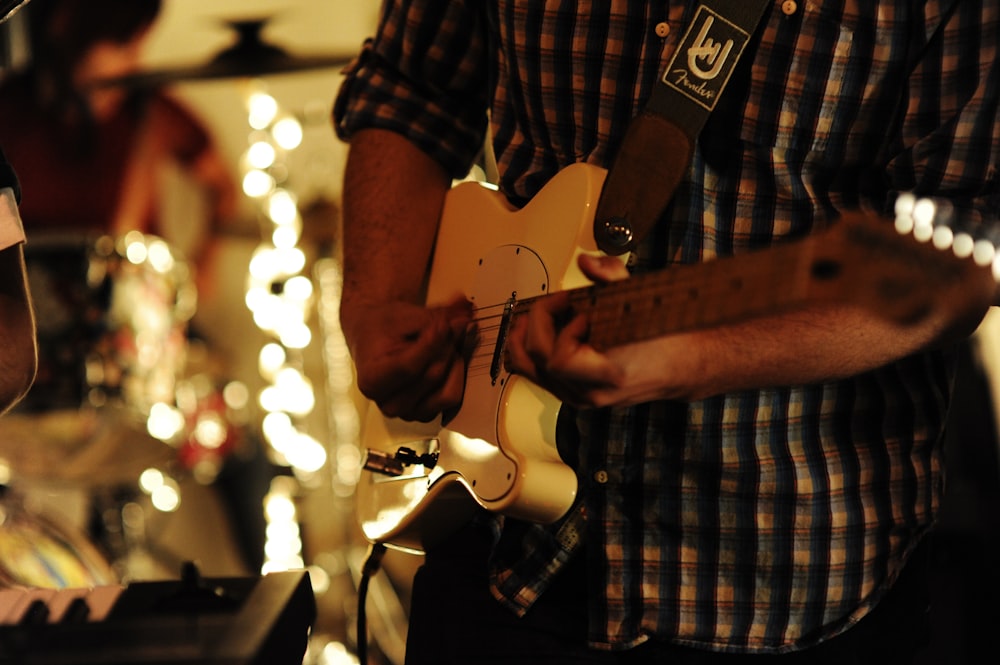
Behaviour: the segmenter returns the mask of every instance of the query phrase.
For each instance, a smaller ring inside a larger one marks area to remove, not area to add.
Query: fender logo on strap
[[[700,5],[695,15],[663,76],[663,82],[709,111],[713,110],[715,105],[750,37],[749,33],[704,5]]]

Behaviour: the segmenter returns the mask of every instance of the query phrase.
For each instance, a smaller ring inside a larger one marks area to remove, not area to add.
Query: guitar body
[[[499,192],[478,183],[461,183],[450,192],[445,203],[428,286],[427,304],[445,303],[460,290],[476,306],[480,332],[467,369],[465,396],[460,410],[446,422],[423,424],[385,418],[372,404],[361,436],[364,447],[390,456],[403,446],[421,455],[434,452],[438,457],[435,465],[408,464],[399,475],[364,472],[357,490],[357,514],[367,539],[407,550],[422,551],[467,522],[478,508],[537,522],[551,523],[566,513],[575,499],[577,484],[574,471],[561,461],[556,446],[556,422],[561,402],[532,383],[503,370],[498,340],[505,304],[588,284],[576,264],[580,253],[598,253],[593,237],[593,216],[606,172],[598,167],[578,163],[563,170],[523,209],[513,209]]]

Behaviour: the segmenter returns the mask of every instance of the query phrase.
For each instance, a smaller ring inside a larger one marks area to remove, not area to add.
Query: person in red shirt
[[[180,101],[159,88],[104,84],[139,72],[142,49],[161,8],[162,0],[36,0],[26,7],[31,55],[28,67],[11,72],[0,84],[0,143],[16,167],[25,193],[20,212],[29,238],[45,233],[108,233],[116,235],[132,230],[163,235],[158,216],[161,203],[159,168],[168,162],[177,165],[204,190],[208,203],[209,242],[219,225],[235,212],[236,186],[204,123]]]

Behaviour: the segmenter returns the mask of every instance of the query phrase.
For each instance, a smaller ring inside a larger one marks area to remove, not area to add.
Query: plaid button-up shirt
[[[494,594],[518,613],[526,610],[571,553],[586,543],[591,581],[590,640],[598,648],[624,648],[654,637],[724,651],[779,652],[802,648],[846,629],[872,609],[934,519],[942,491],[941,434],[948,405],[952,365],[948,352],[923,353],[847,381],[723,395],[691,404],[661,403],[580,413],[579,469],[583,509],[561,529],[506,524],[495,559]],[[997,207],[1000,7],[992,1],[864,2],[799,2],[790,14],[775,1],[699,141],[690,167],[662,223],[643,245],[637,271],[735,254],[814,229],[848,207],[884,210],[896,190],[951,198],[962,213]],[[466,2],[403,0],[387,3],[378,34],[348,73],[334,112],[341,136],[371,125],[407,135],[457,177],[464,176],[480,150],[489,119],[502,190],[514,201],[528,201],[561,167],[581,161],[607,167],[629,121],[645,102],[676,47],[693,3],[613,0]]]

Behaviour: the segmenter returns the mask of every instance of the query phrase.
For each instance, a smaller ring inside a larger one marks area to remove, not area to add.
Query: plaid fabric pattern
[[[495,594],[517,612],[525,611],[566,559],[586,540],[592,588],[590,639],[597,648],[620,649],[654,637],[729,652],[780,652],[803,648],[847,629],[873,607],[933,521],[942,489],[941,432],[948,405],[952,363],[947,351],[912,357],[849,381],[725,395],[692,404],[661,403],[578,413],[582,509],[553,529],[507,522],[498,536]],[[1000,8],[990,1],[800,2],[798,12],[786,16],[776,1],[700,139],[690,169],[660,227],[643,243],[636,271],[735,254],[812,230],[848,207],[884,210],[896,190],[947,197],[969,216],[1000,205],[996,172],[1000,135],[998,108]],[[524,202],[565,165],[582,160],[606,167],[626,126],[649,94],[683,31],[683,20],[694,9],[688,2],[583,1],[442,2],[400,0],[385,7],[380,38],[369,42],[348,74],[335,106],[336,127],[343,138],[362,127],[377,126],[403,132],[460,178],[476,158],[489,115],[503,192]],[[653,30],[662,21],[673,28],[665,38]]]

